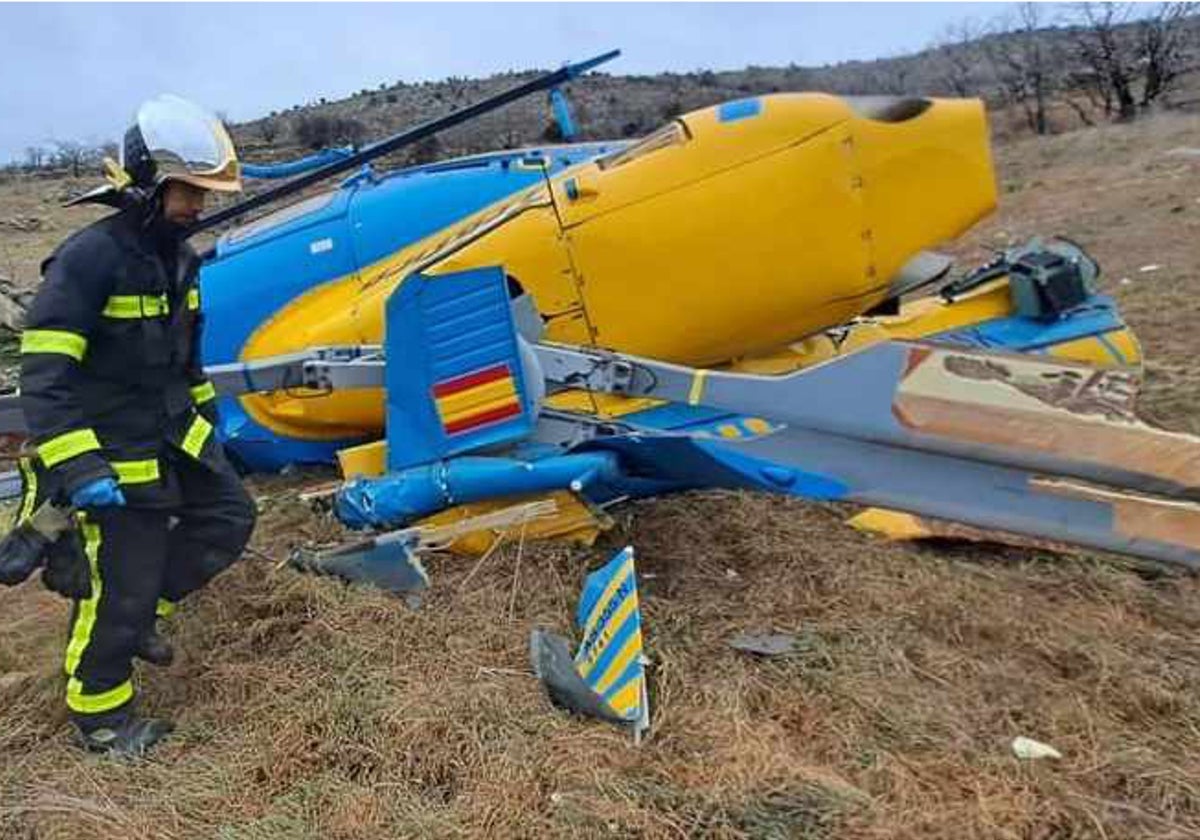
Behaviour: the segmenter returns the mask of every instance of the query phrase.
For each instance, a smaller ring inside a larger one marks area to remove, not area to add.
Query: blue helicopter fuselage
[[[587,143],[491,153],[401,170],[380,176],[366,170],[344,181],[338,188],[313,196],[223,235],[201,270],[201,290],[206,323],[202,351],[205,366],[239,361],[247,340],[282,307],[297,296],[325,282],[348,276],[368,265],[560,170],[620,148],[621,143]],[[357,439],[305,440],[281,436],[252,420],[235,397],[220,397],[221,435],[232,455],[247,469],[272,472],[288,464],[333,462],[337,450],[356,443]]]

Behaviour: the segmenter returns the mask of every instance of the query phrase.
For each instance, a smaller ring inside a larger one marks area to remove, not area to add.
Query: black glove
[[[24,582],[42,563],[44,553],[48,546],[45,538],[32,529],[18,527],[4,537],[0,544],[0,584],[12,586]]]
[[[47,589],[73,600],[84,600],[92,596],[91,569],[79,531],[75,528],[71,528],[62,534],[49,548],[45,553],[45,567],[42,573],[42,581]]]

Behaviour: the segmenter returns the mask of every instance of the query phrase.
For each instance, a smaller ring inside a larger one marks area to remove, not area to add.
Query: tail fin
[[[631,726],[638,737],[649,726],[649,707],[646,687],[640,613],[632,547],[626,547],[601,568],[588,576],[577,611],[577,623],[584,636],[573,661],[567,656],[565,640],[541,630],[535,630],[531,638],[531,652],[535,670],[546,685],[553,701],[576,712]]]

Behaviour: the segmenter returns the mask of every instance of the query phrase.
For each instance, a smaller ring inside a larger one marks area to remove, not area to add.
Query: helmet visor
[[[162,95],[143,104],[137,114],[137,123],[147,149],[161,177],[217,175],[226,171],[237,159],[227,132],[218,119],[193,103],[173,95]]]

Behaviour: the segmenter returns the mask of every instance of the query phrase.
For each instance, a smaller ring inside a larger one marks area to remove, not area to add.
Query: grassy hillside
[[[252,555],[185,607],[168,631],[181,653],[175,667],[140,673],[148,711],[176,719],[180,732],[147,762],[126,765],[82,757],[71,748],[61,702],[65,604],[32,585],[0,592],[0,836],[27,839],[98,837],[246,840],[406,837],[1085,838],[1187,838],[1200,836],[1200,585],[1191,577],[1147,572],[1113,558],[1081,553],[1065,557],[995,546],[914,547],[882,544],[842,525],[846,510],[760,496],[708,492],[639,504],[620,510],[618,528],[593,550],[521,543],[515,533],[483,563],[436,556],[428,563],[436,588],[418,612],[380,593],[297,574],[280,563],[295,544],[336,534],[336,525],[298,502],[297,489],[320,475],[253,481],[263,515]],[[1200,433],[1200,156],[1200,118],[1168,115],[1142,122],[1006,143],[997,150],[1002,208],[957,247],[968,258],[1036,232],[1067,234],[1093,251],[1149,357],[1143,413],[1171,428]],[[550,707],[527,669],[527,638],[535,624],[567,631],[583,574],[628,540],[638,548],[654,708],[652,735],[640,748],[606,725],[568,718]],[[762,629],[795,633],[802,649],[792,660],[755,660],[729,649],[724,640],[735,631]],[[0,190],[0,220],[25,213],[65,186],[48,182]],[[1008,745],[1019,734],[1050,743],[1064,753],[1062,761],[1018,762]],[[8,248],[40,249],[43,231],[3,231]],[[57,234],[77,221],[46,205],[42,213]]]

